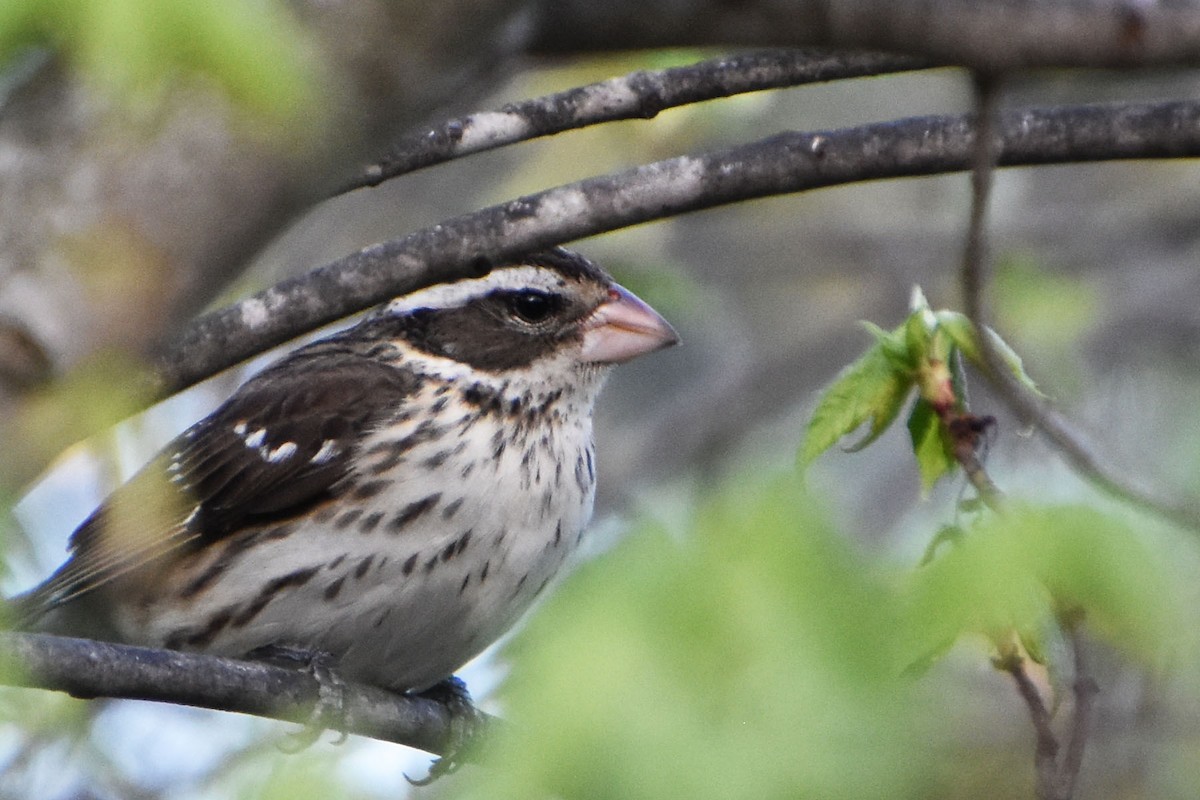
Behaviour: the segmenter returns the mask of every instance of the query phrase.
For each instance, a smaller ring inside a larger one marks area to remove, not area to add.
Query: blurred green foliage
[[[151,387],[146,379],[144,367],[134,358],[119,350],[101,350],[80,363],[54,383],[31,395],[14,421],[24,436],[13,441],[7,454],[12,461],[24,460],[36,464],[46,463],[69,447],[113,426],[141,411],[148,403]]]
[[[942,651],[966,633],[982,633],[1002,647],[1014,632],[1039,653],[1047,649],[1036,645],[1060,614],[1082,613],[1087,630],[1146,663],[1159,664],[1195,647],[1195,635],[1189,632],[1189,616],[1183,599],[1189,595],[1179,576],[1171,570],[1166,556],[1120,521],[1085,507],[1014,507],[1001,516],[989,515],[945,547],[940,557],[914,574],[906,590],[913,652],[927,654]]]
[[[929,788],[930,724],[900,676],[900,608],[890,601],[887,583],[845,545],[807,500],[793,477],[758,482],[738,481],[696,512],[690,531],[680,540],[653,526],[628,537],[617,551],[584,568],[544,607],[511,649],[516,665],[503,695],[514,727],[489,756],[495,768],[479,771],[467,797],[710,798],[794,798],[919,797]]]
[[[126,102],[156,96],[171,78],[203,75],[227,92],[237,104],[270,120],[285,121],[309,109],[316,61],[311,56],[302,30],[282,0],[208,0],[199,3],[182,0],[6,0],[0,4],[0,66],[30,47],[50,47],[62,54],[68,62],[114,96]]]
[[[1004,517],[989,516],[944,544],[928,566],[897,569],[861,555],[825,520],[793,476],[733,480],[699,508],[680,536],[650,525],[628,537],[613,553],[584,567],[547,603],[509,650],[515,665],[501,696],[513,726],[493,742],[486,769],[468,771],[460,796],[470,798],[852,798],[952,796],[968,765],[953,766],[962,721],[923,701],[922,671],[961,637],[979,635],[1003,645],[1021,633],[1033,647],[1065,608],[1079,611],[1087,631],[1112,643],[1140,662],[1158,664],[1193,644],[1194,615],[1182,604],[1183,588],[1165,557],[1126,525],[1089,508],[1016,508]],[[942,701],[969,705],[974,701],[964,696]]]

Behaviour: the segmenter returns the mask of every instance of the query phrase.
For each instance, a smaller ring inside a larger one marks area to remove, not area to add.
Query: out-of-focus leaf
[[[53,385],[31,397],[21,410],[19,425],[23,435],[6,456],[11,459],[30,459],[37,463],[45,463],[67,447],[115,424],[144,408],[151,386],[146,382],[144,369],[126,354],[116,351],[103,351],[93,355]],[[25,449],[18,452],[16,446],[19,442]]]
[[[1000,641],[1014,631],[1025,634],[1044,629],[1062,609],[1082,608],[1087,630],[1147,660],[1158,660],[1175,646],[1194,648],[1195,635],[1185,644],[1185,615],[1176,598],[1187,596],[1168,566],[1125,525],[1091,509],[1072,507],[1038,509],[1017,507],[976,527],[938,558],[914,574],[909,593],[913,637],[912,659],[919,660],[948,640],[970,633],[981,633]]]
[[[912,387],[912,378],[897,369],[893,359],[886,354],[884,345],[877,341],[865,354],[846,368],[823,394],[808,423],[800,459],[801,465],[807,465],[839,440],[865,423],[871,422],[867,435],[850,449],[856,450],[866,446],[880,436],[898,415]]]
[[[919,397],[914,404],[907,421],[907,425],[910,435],[921,478],[922,492],[926,493],[940,478],[954,470],[956,463],[953,452],[953,444],[930,403]]]
[[[543,608],[510,650],[514,662],[503,697],[512,724],[490,754],[502,768],[478,771],[465,796],[483,798],[714,798],[818,797],[825,799],[924,797],[931,782],[930,759],[937,750],[922,704],[913,702],[911,684],[899,676],[897,620],[889,591],[802,498],[794,479],[757,485],[736,482],[697,512],[695,525],[682,542],[650,528],[633,534],[601,561],[586,566]]]
[[[166,82],[181,75],[200,76],[223,88],[237,102],[254,113],[276,120],[287,120],[313,111],[314,57],[300,27],[285,4],[276,0],[247,3],[240,0],[209,0],[205,2],[180,2],[176,0],[8,0],[0,5],[0,65],[24,48],[49,46],[61,52],[67,61],[123,101],[156,94]]]

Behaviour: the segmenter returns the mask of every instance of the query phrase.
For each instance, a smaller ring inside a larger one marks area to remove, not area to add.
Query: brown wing
[[[55,574],[21,600],[23,615],[33,620],[51,609],[191,543],[219,539],[246,525],[294,516],[334,494],[347,472],[355,443],[383,417],[399,408],[414,391],[416,379],[404,369],[367,358],[334,339],[305,347],[250,380],[216,411],[184,432],[122,487],[118,488],[71,536],[71,558]]]

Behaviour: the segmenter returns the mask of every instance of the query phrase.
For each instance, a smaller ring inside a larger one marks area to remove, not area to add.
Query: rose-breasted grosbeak
[[[501,635],[541,592],[579,541],[592,511],[595,481],[592,406],[611,365],[674,344],[678,339],[667,321],[581,256],[556,249],[492,271],[484,277],[443,284],[397,298],[346,330],[300,348],[248,381],[216,411],[187,430],[94,512],[73,534],[69,560],[45,582],[17,600],[18,613],[35,628],[155,646],[237,656],[275,647],[332,655],[342,676],[401,692],[435,685]]]

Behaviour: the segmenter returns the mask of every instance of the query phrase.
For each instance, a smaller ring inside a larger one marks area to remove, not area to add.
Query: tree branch
[[[1035,757],[1035,773],[1037,777],[1036,796],[1041,800],[1053,800],[1057,797],[1054,788],[1058,772],[1057,758],[1060,746],[1051,724],[1051,715],[1036,685],[1025,670],[1025,660],[1015,648],[994,662],[997,668],[1008,673],[1013,679],[1017,689],[1029,712],[1036,736]]]
[[[578,128],[611,121],[652,118],[665,109],[756,91],[927,68],[932,63],[905,56],[869,53],[832,53],[786,49],[740,54],[657,71],[641,71],[451,120],[401,139],[380,162],[366,169],[364,174],[336,192],[343,193],[464,156]]]
[[[650,4],[636,0],[611,0],[602,4],[586,0],[542,0],[531,50],[548,53],[576,53],[580,51],[712,45],[767,46],[785,45],[884,50],[922,55],[944,62],[992,71],[1038,67],[1101,67],[1200,64],[1200,9],[1188,2],[1140,2],[1136,0],[825,0],[728,3],[719,0]]]
[[[678,214],[751,199],[861,181],[959,171],[969,167],[972,130],[968,116],[930,116],[817,133],[787,132],[751,143],[700,155],[679,157],[550,189],[468,214],[358,252],[193,321],[156,360],[155,398],[178,391],[285,341],[393,297],[428,285],[479,273],[495,263],[556,244]],[[1000,166],[1010,166],[1140,158],[1200,156],[1200,102],[1171,102],[1140,105],[1097,105],[1011,111],[998,120]]]
[[[1091,674],[1082,636],[1079,629],[1082,621],[1082,611],[1077,611],[1063,616],[1062,621],[1074,658],[1073,692],[1074,708],[1065,752],[1059,769],[1060,794],[1067,798],[1072,798],[1081,767],[1087,739],[1091,727],[1092,713],[1099,688]]]
[[[62,691],[81,698],[101,697],[158,701],[249,714],[305,724],[310,721],[321,691],[317,680],[308,672],[257,662],[46,635],[0,632],[0,681],[6,685]],[[441,754],[467,739],[484,735],[499,722],[482,712],[418,695],[399,694],[360,684],[345,685],[345,731]]]

